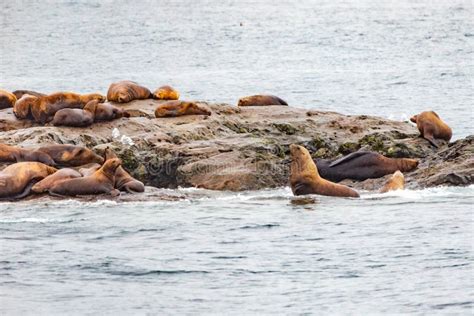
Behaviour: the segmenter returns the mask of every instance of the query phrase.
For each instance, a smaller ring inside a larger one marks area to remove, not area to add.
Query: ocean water
[[[293,198],[289,188],[236,193],[181,189],[169,193],[184,195],[185,199],[174,201],[122,202],[107,201],[47,200],[0,203],[0,314],[7,314],[267,314],[473,314],[474,302],[474,246],[473,219],[474,186],[462,188],[436,188],[380,194],[364,191],[360,200],[312,196],[309,202]],[[181,91],[182,98],[235,103],[239,97],[256,93],[272,93],[286,99],[290,105],[353,114],[371,114],[402,120],[423,110],[434,109],[454,130],[454,140],[473,133],[474,10],[472,1],[191,1],[0,1],[0,88],[52,91],[105,92],[111,81],[133,79],[153,89],[163,84],[171,84]]]

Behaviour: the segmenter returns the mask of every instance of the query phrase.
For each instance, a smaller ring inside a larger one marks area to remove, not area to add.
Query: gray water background
[[[256,314],[379,314],[383,313],[440,314],[472,314],[474,305],[473,266],[473,215],[474,187],[462,188],[439,188],[379,195],[364,191],[360,200],[317,197],[315,204],[294,205],[289,188],[240,193],[216,192],[187,189],[174,192],[193,193],[187,200],[175,202],[157,201],[134,203],[59,201],[0,203],[0,314]],[[473,133],[473,4],[469,1],[184,1],[1,1],[0,6],[0,87],[10,90],[29,89],[47,92],[62,90],[105,93],[111,81],[133,79],[151,88],[170,83],[182,92],[182,98],[235,103],[239,97],[256,93],[273,93],[295,106],[353,114],[372,114],[400,120],[423,110],[434,109],[453,128],[455,140]]]

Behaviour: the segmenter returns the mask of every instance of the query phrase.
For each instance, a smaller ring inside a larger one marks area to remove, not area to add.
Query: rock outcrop
[[[108,122],[98,123],[86,128],[55,127],[51,125],[39,126],[29,121],[18,121],[10,109],[0,110],[0,143],[30,147],[53,143],[82,145],[100,152],[108,146],[114,149],[123,162],[124,167],[135,177],[147,185],[160,188],[195,187],[217,190],[251,190],[284,186],[288,184],[289,161],[289,144],[296,143],[305,146],[315,158],[336,158],[362,148],[376,151],[389,157],[411,157],[420,159],[420,165],[416,171],[406,174],[407,187],[419,187],[445,185],[466,185],[474,183],[474,136],[463,139],[437,149],[421,138],[415,126],[407,122],[399,122],[377,117],[361,115],[350,116],[333,112],[311,111],[299,108],[284,106],[247,107],[243,108],[222,104],[198,103],[213,111],[211,116],[186,116],[171,118],[154,118],[154,110],[162,101],[142,100],[119,105],[130,113],[131,117]],[[386,179],[381,179],[349,183],[352,187],[359,188],[378,189]]]

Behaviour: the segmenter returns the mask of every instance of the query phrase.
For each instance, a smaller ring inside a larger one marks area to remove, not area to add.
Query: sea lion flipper
[[[302,195],[313,194],[314,192],[314,190],[312,188],[310,183],[304,182],[297,182],[293,187],[293,192],[295,196]]]
[[[368,152],[366,151],[356,151],[358,152],[354,152],[348,155],[336,160],[329,164],[329,167],[333,167],[343,163],[347,162],[351,160],[362,156],[368,154]]]
[[[431,135],[426,135],[425,133],[424,138],[427,140],[431,143],[434,147],[439,148],[440,146],[436,139]]]

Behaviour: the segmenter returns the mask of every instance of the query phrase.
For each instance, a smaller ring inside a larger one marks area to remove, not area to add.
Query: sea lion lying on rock
[[[32,186],[37,182],[56,172],[56,169],[39,162],[18,162],[7,167],[0,172],[0,199],[18,199],[27,196],[30,192]]]
[[[83,109],[72,108],[68,108],[62,109],[56,112],[53,119],[53,124],[56,126],[86,127],[91,125],[94,123],[96,107],[99,104],[97,100],[92,100],[85,105]]]
[[[52,120],[56,112],[62,109],[71,108],[82,109],[90,100],[97,100],[100,102],[105,102],[105,96],[95,93],[82,95],[69,92],[60,92],[49,95],[40,97],[36,97],[26,94],[14,104],[14,113],[18,119],[33,119],[35,122],[43,124]]]
[[[400,171],[396,171],[379,191],[381,193],[385,193],[391,191],[399,190],[403,190],[405,186],[405,182],[404,175]]]
[[[94,121],[109,121],[120,118],[125,117],[130,117],[130,114],[126,111],[120,108],[109,103],[97,103],[96,109],[95,110],[95,114]]]
[[[16,97],[18,99],[19,99],[24,96],[23,95],[27,94],[32,96],[39,97],[46,96],[46,94],[41,93],[29,90],[16,90],[12,92]]]
[[[47,165],[54,166],[55,164],[54,160],[47,154],[38,150],[33,149],[29,149],[11,146],[4,144],[0,144],[0,162],[13,162],[34,161],[43,163]]]
[[[301,146],[293,144],[290,145],[291,159],[292,159],[290,167],[290,183],[294,195],[299,195],[316,194],[329,196],[348,197],[359,197],[359,194],[354,190],[346,186],[331,182],[320,177],[317,167],[307,149]]]
[[[260,106],[277,105],[281,105],[288,106],[288,103],[282,99],[276,96],[272,95],[252,95],[254,96],[249,96],[241,98],[238,101],[238,106]]]
[[[51,187],[60,182],[69,179],[78,178],[83,176],[79,172],[73,169],[68,168],[64,168],[59,170],[52,174],[48,176],[34,185],[31,190],[35,193],[43,193],[48,191]]]
[[[379,178],[399,170],[403,172],[408,172],[414,170],[418,165],[418,161],[415,159],[401,158],[389,158],[375,152],[365,151],[357,151],[334,161],[329,161],[321,159],[316,159],[316,163],[321,177],[331,181],[338,182],[347,179],[362,181],[371,178]]]
[[[91,150],[87,148],[73,145],[63,144],[57,144],[53,145],[49,145],[38,148],[38,150],[47,154],[59,165],[64,166],[81,166],[90,163],[99,163],[101,164],[105,161],[102,157],[96,154]]]
[[[115,176],[115,180],[114,187],[121,191],[125,191],[131,193],[145,192],[145,187],[143,183],[139,181],[134,178],[121,166],[116,169]],[[117,155],[110,149],[106,147],[105,154],[105,161],[112,159],[117,158]]]
[[[141,86],[135,82],[124,80],[126,81],[121,81],[110,84],[107,94],[107,99],[114,102],[125,103],[135,100],[147,99],[152,98],[152,94],[148,88]]]
[[[171,87],[171,86],[166,85],[160,87],[155,90],[153,94],[153,98],[159,100],[178,100],[180,95],[178,91]]]
[[[121,165],[121,160],[116,158],[107,160],[102,166],[102,167],[93,174],[89,176],[66,180],[55,183],[48,191],[52,195],[68,196],[85,195],[110,194],[115,197],[121,193],[114,188],[115,174],[116,169]]]
[[[169,101],[159,105],[158,106],[155,111],[155,117],[159,118],[164,117],[174,117],[186,115],[204,115],[208,116],[212,114],[208,109],[198,105],[197,103],[193,102],[174,100],[176,101]]]
[[[0,109],[10,108],[13,107],[17,100],[17,98],[14,94],[9,92],[5,90],[0,89]]]
[[[432,111],[426,111],[421,113],[410,118],[412,122],[416,123],[417,127],[420,132],[420,136],[426,139],[434,146],[438,148],[439,146],[437,139],[445,140],[445,141],[449,142],[452,136],[452,131],[450,127],[444,122],[440,118],[436,112]]]

